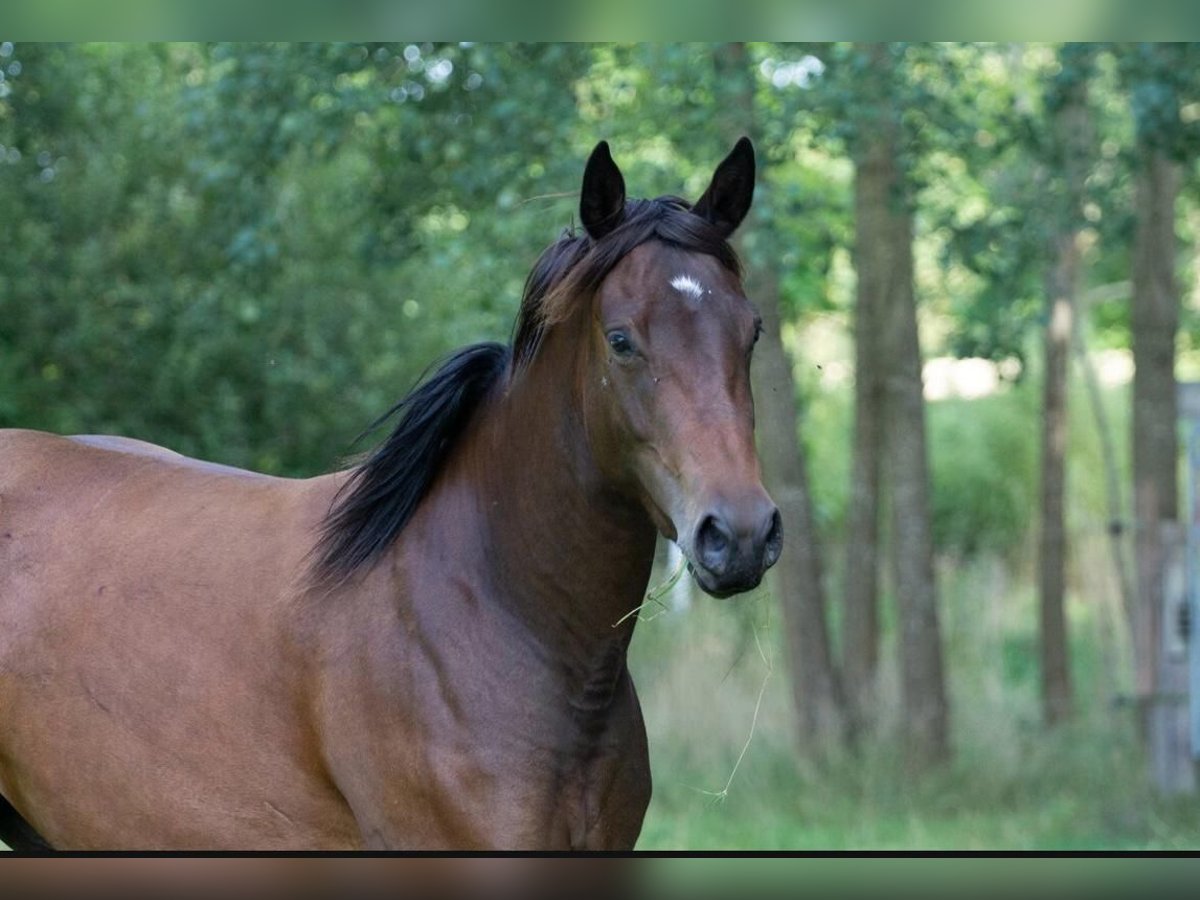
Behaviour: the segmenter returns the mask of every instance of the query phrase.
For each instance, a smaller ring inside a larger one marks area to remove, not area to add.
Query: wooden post
[[[1157,790],[1166,795],[1193,794],[1197,788],[1192,755],[1189,692],[1189,641],[1185,627],[1187,623],[1187,587],[1185,573],[1185,535],[1178,523],[1164,522],[1161,527],[1164,569],[1160,634],[1156,636],[1160,642],[1157,689],[1149,699],[1149,747],[1152,776]]]
[[[1181,402],[1180,407],[1188,422],[1188,482],[1187,529],[1187,559],[1184,565],[1188,584],[1187,609],[1189,706],[1192,711],[1192,761],[1200,760],[1200,412]],[[1194,395],[1198,384],[1184,385],[1180,384],[1180,396]]]
[[[1190,757],[1194,766],[1200,759],[1200,383],[1190,382],[1177,384],[1177,403],[1180,417],[1186,425],[1187,469],[1187,498],[1185,518],[1186,531],[1184,568],[1186,584],[1186,642],[1188,675],[1187,688],[1190,724]]]

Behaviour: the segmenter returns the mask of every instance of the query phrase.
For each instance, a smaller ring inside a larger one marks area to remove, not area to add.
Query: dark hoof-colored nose
[[[782,526],[779,511],[768,501],[764,510],[761,505],[753,512],[738,517],[734,510],[711,512],[701,520],[694,537],[694,560],[698,582],[707,592],[719,596],[726,596],[751,589],[759,583],[765,571],[777,562],[782,549]]]

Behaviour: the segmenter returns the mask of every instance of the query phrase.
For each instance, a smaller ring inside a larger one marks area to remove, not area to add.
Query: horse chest
[[[570,849],[605,850],[632,849],[640,832],[642,819],[650,796],[649,762],[644,760],[645,734],[639,719],[636,723],[622,721],[613,731],[604,748],[565,781],[563,809]]]
[[[489,771],[492,791],[475,794],[461,819],[472,824],[473,833],[466,842],[482,848],[545,850],[631,849],[637,838],[650,792],[649,771],[645,753],[645,735],[640,720],[634,721],[623,710],[586,737],[557,734],[550,738],[529,734],[528,751],[512,753],[507,762]]]
[[[561,842],[571,849],[631,849],[636,841],[651,790],[645,731],[633,687],[623,661],[613,677],[606,674],[581,695],[582,701],[572,706],[572,736],[560,757],[561,766],[545,786],[552,792],[554,812],[548,821],[553,824],[547,837],[551,843]]]
[[[546,850],[589,849],[630,849],[636,841],[650,792],[645,730],[626,674],[622,674],[602,707],[580,709],[573,705],[530,718],[513,717],[508,727],[492,721],[486,728],[473,728],[454,778],[445,783],[446,794],[463,800],[456,820],[465,827],[461,836],[449,842],[464,847]]]

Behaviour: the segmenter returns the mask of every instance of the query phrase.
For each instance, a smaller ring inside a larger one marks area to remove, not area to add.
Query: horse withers
[[[583,233],[566,235],[543,253],[528,278],[511,345],[481,344],[458,351],[393,409],[396,429],[365,461],[345,471],[306,480],[281,479],[193,460],[137,440],[0,431],[0,795],[0,836],[18,849],[359,849],[629,849],[638,838],[651,787],[645,731],[625,655],[651,570],[656,531],[679,543],[701,588],[721,598],[755,587],[782,550],[779,514],[762,486],[754,444],[749,365],[760,322],[742,289],[737,259],[727,240],[750,208],[754,179],[754,150],[742,138],[694,205],[675,197],[631,200],[605,142],[597,145],[585,168],[580,205]]]

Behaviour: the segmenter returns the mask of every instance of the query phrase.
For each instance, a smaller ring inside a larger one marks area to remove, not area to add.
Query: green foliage
[[[931,462],[933,535],[938,552],[964,557],[983,553],[1015,557],[1025,546],[1036,511],[1038,432],[1030,425],[1037,420],[1040,384],[1034,378],[986,397],[971,400],[951,398],[928,404],[929,454]],[[806,440],[814,511],[821,533],[839,540],[844,530],[850,475],[848,448],[853,416],[851,391],[819,391],[813,373],[799,371],[799,383],[808,386],[801,431]],[[1082,412],[1071,445],[1081,464],[1092,462],[1091,423]],[[1089,495],[1084,515],[1102,515],[1104,497]]]
[[[1009,552],[1019,547],[1026,535],[1029,523],[1035,518],[1037,475],[1037,432],[1028,424],[1036,419],[1036,401],[1031,390],[1013,390],[977,400],[950,399],[929,405],[929,420],[933,489],[932,503],[935,545],[942,551],[966,556],[982,550]]]
[[[1119,63],[1120,74],[1128,90],[1137,139],[1141,147],[1159,149],[1180,160],[1191,161],[1200,147],[1200,122],[1194,117],[1182,116],[1183,108],[1200,100],[1200,46],[1193,42],[1143,43],[1113,44]]]
[[[1039,371],[1034,367],[1030,376],[977,399],[950,398],[930,403],[927,408],[934,540],[938,554],[959,558],[999,556],[1015,566],[1026,556],[1036,520],[1040,433],[1035,426],[1040,409],[1042,385]],[[850,475],[848,448],[853,416],[851,391],[820,389],[816,368],[800,365],[796,375],[804,396],[801,432],[806,442],[812,498],[820,532],[835,546],[843,537]],[[1108,513],[1104,480],[1094,474],[1102,470],[1101,450],[1090,402],[1081,384],[1073,385],[1069,400],[1067,513],[1074,534],[1102,533]],[[1128,400],[1123,389],[1113,389],[1102,395],[1106,414],[1116,434],[1127,434]],[[1118,442],[1118,465],[1123,472],[1128,466],[1126,442]]]
[[[583,54],[568,48],[343,45],[49,46],[13,47],[0,115],[0,199],[10,236],[0,254],[0,424],[73,432],[120,432],[162,443],[186,453],[289,475],[325,471],[349,448],[350,439],[399,395],[434,357],[458,343],[506,335],[525,273],[538,249],[555,236],[540,206],[518,204],[551,177],[578,178],[566,138],[574,103],[568,76]],[[519,100],[509,84],[528,65],[568,75],[527,84]],[[549,207],[565,225],[571,207]]]
[[[950,344],[956,354],[1000,360],[1012,357],[1024,364],[1029,336],[1045,324],[1045,275],[1052,261],[1055,235],[1067,227],[1082,227],[1085,197],[1079,193],[1096,161],[1090,129],[1073,128],[1061,135],[1053,116],[1074,98],[1082,97],[1085,111],[1095,68],[1096,47],[1089,44],[1063,44],[1054,54],[1022,52],[1019,61],[994,51],[982,68],[992,102],[981,106],[976,139],[964,143],[964,157],[984,196],[969,219],[943,214],[951,234],[943,264],[962,263],[976,276],[976,290],[956,300],[955,311],[958,321]],[[1094,116],[1089,110],[1083,115],[1089,124]]]
[[[0,258],[0,424],[73,432],[121,432],[221,461],[292,475],[327,470],[348,448],[350,440],[439,354],[461,342],[506,336],[525,274],[539,249],[572,222],[580,163],[598,137],[612,138],[632,184],[645,191],[698,195],[728,142],[711,113],[726,97],[714,46],[344,44],[8,45],[0,110],[0,201],[8,231]],[[783,294],[795,314],[831,306],[826,275],[831,254],[848,234],[847,170],[823,155],[796,156],[775,148],[759,200],[780,238],[763,263],[781,268]],[[784,94],[757,75],[748,83],[769,102]]]

